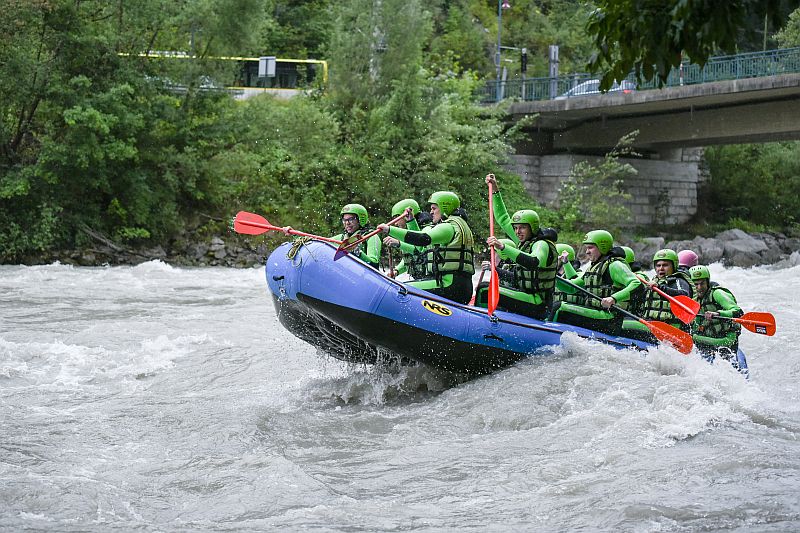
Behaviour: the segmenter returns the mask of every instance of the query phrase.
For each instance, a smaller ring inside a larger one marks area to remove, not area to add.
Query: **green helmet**
[[[561,255],[565,250],[568,254],[568,261],[575,261],[575,251],[573,247],[567,244],[561,243],[556,244],[556,248],[558,255]]]
[[[392,207],[391,214],[394,218],[395,217],[403,213],[409,206],[412,210],[412,214],[415,215],[419,213],[420,209],[419,205],[416,200],[410,199],[405,199],[400,201],[399,201]]]
[[[538,214],[534,210],[524,209],[525,210],[520,210],[514,213],[511,219],[512,224],[528,224],[534,233],[539,228],[540,220]]]
[[[679,262],[677,254],[674,250],[670,249],[663,249],[658,251],[654,254],[653,261],[654,265],[656,261],[661,261],[665,260],[673,262],[673,271],[677,271],[678,269]]]
[[[630,247],[626,246],[625,246],[620,247],[624,250],[625,254],[625,260],[628,265],[629,265],[635,261],[635,256],[634,252]]]
[[[602,230],[594,230],[587,233],[583,240],[582,244],[595,244],[601,253],[606,256],[613,246],[613,237],[608,231]]]
[[[346,204],[340,212],[340,215],[353,214],[358,216],[360,226],[365,226],[369,222],[369,218],[368,213],[366,209],[363,205],[357,204]]]
[[[701,265],[697,265],[690,268],[689,273],[693,281],[706,279],[710,281],[710,272],[706,266]]]
[[[459,197],[455,193],[448,191],[439,191],[433,193],[428,200],[428,203],[437,204],[440,210],[444,216],[448,216],[454,212],[460,205]]]

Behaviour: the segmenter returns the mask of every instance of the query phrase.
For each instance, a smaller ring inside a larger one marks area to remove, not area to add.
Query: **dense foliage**
[[[452,189],[461,195],[479,234],[486,230],[486,188],[482,178],[489,170],[499,174],[507,204],[513,209],[533,205],[518,177],[501,171],[515,131],[504,125],[502,108],[477,107],[472,96],[479,79],[493,77],[498,24],[496,0],[347,0],[205,0],[114,2],[99,0],[6,0],[0,14],[0,261],[18,261],[46,250],[87,244],[88,227],[118,242],[165,243],[181,232],[246,209],[264,214],[274,223],[323,233],[335,229],[341,204],[354,201],[367,205],[375,222],[385,219],[392,204],[405,196],[424,201],[433,190]],[[529,49],[529,76],[547,75],[547,45],[561,45],[561,72],[581,70],[592,49],[585,27],[595,4],[578,0],[517,0],[502,15],[503,46]],[[233,64],[212,60],[216,56],[256,56],[268,53],[297,58],[324,57],[332,66],[327,90],[286,101],[264,96],[238,103],[217,89],[213,80],[233,78]],[[574,209],[591,190],[588,181],[616,177],[620,169],[611,160],[606,167],[576,169],[574,184],[580,193],[558,213],[541,209],[544,222],[575,232],[593,214]],[[797,175],[788,159],[793,145],[781,144],[779,148],[749,149],[757,175],[768,181],[774,172],[790,181]],[[737,150],[712,151],[714,184],[739,175]],[[192,59],[153,59],[138,54],[159,50],[188,52]],[[519,51],[504,48],[502,65],[519,75]],[[797,15],[778,38],[788,43],[796,33]],[[619,38],[616,29],[594,27],[609,39]],[[726,195],[729,206],[751,199]],[[791,220],[793,203],[777,212]]]
[[[710,222],[726,222],[744,220],[767,227],[776,228],[800,224],[800,144],[795,142],[783,142],[752,145],[740,145],[716,147],[706,150],[706,156],[713,178],[702,193],[703,211]]]
[[[742,31],[754,15],[757,21],[766,17],[775,24],[781,24],[789,8],[797,7],[797,0],[739,0],[717,1],[667,0],[596,0],[597,9],[592,13],[587,29],[594,39],[595,52],[590,63],[590,70],[603,72],[603,86],[608,89],[615,80],[623,79],[633,70],[639,80],[666,80],[671,69],[680,65],[682,59],[688,58],[694,63],[704,65],[709,56],[721,53],[735,53]]]

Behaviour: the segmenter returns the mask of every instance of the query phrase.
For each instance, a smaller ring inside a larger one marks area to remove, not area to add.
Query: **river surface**
[[[322,356],[281,328],[267,293],[263,270],[183,269],[152,261],[135,267],[81,268],[60,265],[0,267],[0,530],[7,531],[549,531],[799,531],[800,519],[800,265],[727,270],[712,264],[712,277],[733,290],[744,310],[772,311],[777,318],[778,334],[767,337],[744,331],[740,340],[753,374],[747,382],[727,364],[712,365],[663,347],[642,355],[567,336],[552,357],[532,359],[492,375],[455,385],[424,368],[394,370],[350,366]]]

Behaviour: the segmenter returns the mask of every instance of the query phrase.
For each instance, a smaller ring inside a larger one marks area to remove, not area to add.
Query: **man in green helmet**
[[[391,248],[399,248],[402,254],[402,260],[395,267],[394,271],[390,272],[390,277],[395,277],[400,274],[407,272],[413,280],[424,276],[424,260],[423,247],[417,247],[400,241],[392,237],[388,236],[383,239],[383,245],[387,247],[388,253],[391,253]],[[416,217],[420,212],[419,204],[414,199],[405,199],[398,202],[392,207],[391,214],[393,218],[403,213],[407,209],[411,209],[411,218],[407,220],[403,219],[396,223],[397,227],[419,232],[420,228]]]
[[[618,255],[612,254],[613,236],[606,230],[594,230],[587,233],[583,241],[590,264],[583,273],[572,281],[576,285],[581,286],[599,298],[593,298],[581,293],[580,303],[559,302],[554,306],[553,321],[575,325],[614,335],[619,334],[623,317],[610,308],[615,305],[621,308],[627,308],[629,301],[635,290],[640,290],[641,283],[631,271],[624,259]],[[569,263],[564,263],[566,278],[572,278],[577,274]]]
[[[655,276],[653,280],[644,282],[648,289],[640,308],[641,317],[647,320],[663,322],[688,332],[690,328],[674,315],[671,309],[671,302],[652,289],[654,285],[670,296],[687,296],[697,300],[696,290],[687,272],[678,270],[678,257],[676,251],[669,249],[661,249],[654,254],[653,261]],[[655,342],[655,338],[646,326],[637,321],[631,320],[626,320],[623,325],[625,336]]]
[[[460,200],[455,193],[448,191],[440,191],[432,194],[428,200],[433,224],[417,231],[382,224],[377,227],[390,236],[410,245],[424,248],[424,273],[422,278],[409,282],[409,285],[425,290],[460,303],[468,303],[473,295],[472,276],[474,272],[474,237],[464,217],[455,213],[460,207]]]
[[[696,346],[705,357],[710,359],[717,355],[725,359],[736,361],[735,355],[738,350],[738,341],[742,326],[735,322],[723,318],[739,318],[744,314],[731,291],[717,284],[711,285],[709,269],[705,266],[698,265],[689,268],[689,273],[696,287],[701,307],[692,325],[693,338]]]
[[[500,291],[498,307],[504,310],[542,320],[546,318],[553,300],[558,255],[555,244],[540,228],[539,217],[535,211],[529,209],[519,210],[510,217],[500,193],[495,175],[490,173],[485,178],[486,183],[493,187],[493,214],[498,224],[510,239],[487,238],[487,244],[498,250],[500,257],[498,272]],[[476,306],[486,307],[488,300],[488,287],[481,286],[476,296]]]
[[[366,208],[362,205],[353,203],[345,205],[340,212],[342,222],[344,231],[332,238],[339,240],[344,240],[354,236],[360,237],[370,232],[372,228],[369,225],[369,217]],[[379,235],[374,235],[365,241],[365,243],[361,243],[349,252],[378,270],[379,267],[382,245]]]

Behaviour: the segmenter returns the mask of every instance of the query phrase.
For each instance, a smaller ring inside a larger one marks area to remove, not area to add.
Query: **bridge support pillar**
[[[625,189],[633,196],[628,204],[633,216],[632,226],[647,226],[653,224],[676,224],[688,221],[697,212],[697,187],[702,175],[702,150],[694,149],[679,149],[660,154],[663,159],[643,159],[619,158],[620,162],[631,164],[639,173],[625,180]],[[540,203],[549,207],[557,207],[559,190],[562,184],[569,176],[574,165],[581,161],[599,165],[603,157],[568,154],[551,155],[512,155],[506,166],[508,170],[520,175],[529,194]]]

